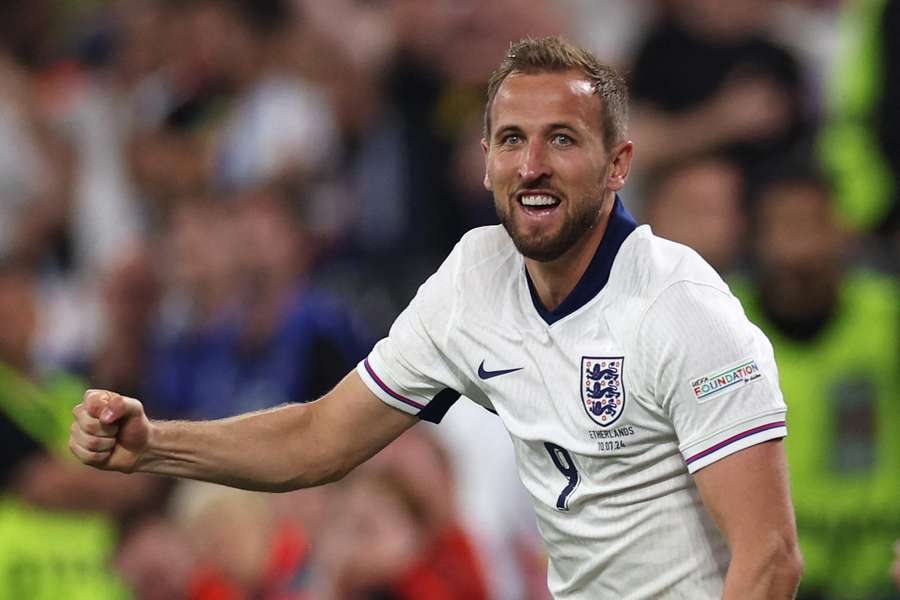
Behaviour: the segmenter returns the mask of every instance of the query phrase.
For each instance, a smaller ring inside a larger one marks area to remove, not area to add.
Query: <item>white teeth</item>
[[[520,198],[521,203],[525,206],[533,207],[536,206],[551,206],[558,203],[557,199],[547,195],[522,195]]]

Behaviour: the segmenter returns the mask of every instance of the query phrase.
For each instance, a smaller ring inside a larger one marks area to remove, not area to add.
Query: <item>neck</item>
[[[606,232],[616,197],[612,194],[605,199],[601,210],[601,214],[596,225],[580,240],[561,256],[553,261],[541,262],[526,257],[524,261],[535,290],[543,306],[551,311],[557,308],[573,290],[587,269],[596,251]]]

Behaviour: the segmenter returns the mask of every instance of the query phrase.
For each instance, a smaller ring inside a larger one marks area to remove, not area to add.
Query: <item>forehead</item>
[[[580,71],[568,71],[531,74],[514,72],[505,79],[498,90],[491,108],[491,118],[494,130],[513,125],[521,128],[551,124],[565,124],[578,128],[595,128],[600,131],[600,99],[594,92],[591,81]]]

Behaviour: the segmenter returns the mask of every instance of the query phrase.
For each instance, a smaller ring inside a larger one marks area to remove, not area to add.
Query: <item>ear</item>
[[[606,184],[608,189],[618,192],[623,188],[629,175],[633,154],[633,142],[629,140],[614,146],[610,154],[611,158],[611,167]]]
[[[481,140],[481,147],[483,152],[484,162],[485,167],[484,168],[485,173],[484,174],[483,184],[486,190],[493,191],[493,186],[490,180],[488,173],[488,169],[489,147],[486,140],[483,137]]]

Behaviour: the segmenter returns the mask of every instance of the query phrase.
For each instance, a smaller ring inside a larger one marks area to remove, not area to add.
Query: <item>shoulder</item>
[[[514,245],[503,227],[499,225],[494,225],[475,228],[470,230],[463,235],[454,250],[466,259],[466,266],[472,270],[476,270],[497,261],[503,262],[516,253]]]
[[[493,287],[504,274],[508,274],[511,265],[520,261],[517,251],[509,237],[500,225],[475,228],[464,234],[433,277],[445,285],[451,284],[458,291],[467,290],[471,287],[477,288],[486,286]]]
[[[691,287],[706,288],[730,295],[727,285],[711,266],[690,247],[655,236],[648,225],[642,225],[625,242],[614,264],[611,277],[618,292],[637,302],[644,311],[672,293],[673,289],[680,287]]]
[[[514,266],[522,261],[512,242],[501,225],[475,228],[464,234],[436,272],[421,286],[417,295],[417,302],[422,310],[428,305],[427,312],[444,311],[451,305],[458,305],[463,302],[469,303],[497,297],[498,292],[512,281],[517,270]]]

